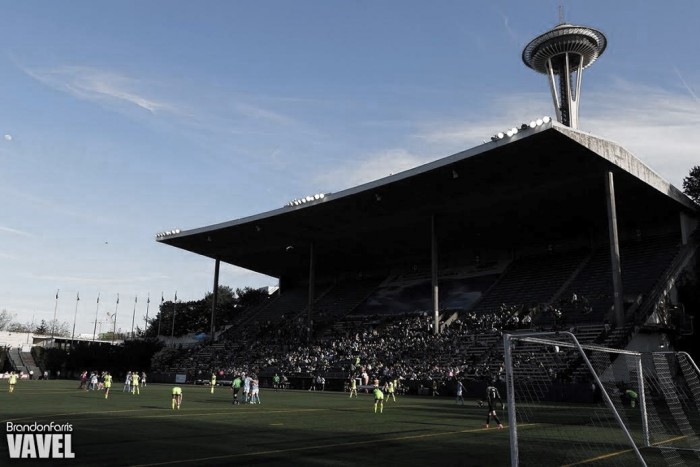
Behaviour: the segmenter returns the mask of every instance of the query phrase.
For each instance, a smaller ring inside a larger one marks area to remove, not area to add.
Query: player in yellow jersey
[[[10,374],[8,384],[9,382],[9,393],[13,392],[18,379],[16,374],[13,370]]]
[[[132,394],[140,394],[139,383],[139,378],[140,380],[139,373],[135,371],[133,371],[131,377],[131,382]]]
[[[217,377],[216,378],[216,373],[212,373],[210,383],[211,389],[210,391],[212,395],[214,393],[214,389],[216,385],[216,381]]]
[[[377,410],[378,405],[380,409],[380,413],[383,413],[384,395],[382,391],[377,387],[375,387],[373,392],[375,397],[374,404],[374,413],[378,412],[377,411]]]
[[[103,378],[104,380],[105,399],[108,399],[109,395],[109,393],[112,383],[112,375],[108,372],[106,372]]]
[[[387,395],[387,401],[390,397],[396,403],[394,382],[393,381],[389,381],[386,386],[388,394]]]
[[[183,397],[182,390],[180,387],[177,386],[172,388],[172,392],[171,409],[175,409],[176,407],[179,411],[182,401]]]
[[[354,376],[350,378],[350,398],[355,397],[356,399],[358,395],[357,392],[357,381],[355,377]]]

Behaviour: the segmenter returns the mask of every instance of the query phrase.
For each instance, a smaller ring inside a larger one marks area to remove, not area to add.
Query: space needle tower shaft
[[[547,75],[557,118],[559,122],[572,128],[578,128],[578,115],[583,69],[591,65],[604,51],[607,44],[607,39],[600,31],[584,26],[577,26],[566,23],[562,23],[532,40],[523,50],[522,59],[526,65],[536,71]]]

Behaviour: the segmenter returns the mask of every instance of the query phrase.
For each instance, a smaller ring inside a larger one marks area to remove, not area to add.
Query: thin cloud
[[[619,80],[605,91],[589,92],[584,95],[581,102],[579,129],[618,143],[645,163],[678,188],[692,166],[697,164],[697,148],[700,144],[700,134],[696,130],[700,125],[700,108],[695,99],[689,99],[687,93],[673,92],[653,86],[642,86]],[[424,122],[414,137],[417,143],[430,145],[432,151],[441,152],[445,156],[488,141],[493,134],[544,115],[552,115],[551,101],[546,93],[538,94],[513,94],[501,97],[493,103],[493,113],[457,122],[453,121]],[[409,143],[406,150],[412,151]]]
[[[622,82],[612,93],[594,93],[589,96],[587,107],[592,109],[587,116],[582,119],[586,130],[594,134],[616,141],[674,185],[679,187],[692,166],[697,165],[697,148],[700,144],[700,134],[696,131],[700,124],[700,107],[684,93],[676,93],[657,88]]]
[[[687,94],[648,86],[641,86],[619,80],[606,91],[586,93],[582,101],[580,130],[617,142],[678,188],[691,167],[697,164],[697,148],[700,144],[700,133],[694,130],[700,126],[700,109],[694,99],[688,99]],[[545,115],[553,115],[550,96],[543,92],[511,94],[494,98],[491,113],[465,117],[462,121],[448,120],[414,123],[417,130],[413,135],[407,136],[401,148],[388,149],[367,156],[315,178],[312,183],[335,190],[345,188],[387,176],[478,145],[490,140],[490,136],[506,129]],[[430,156],[419,156],[429,152]]]
[[[501,14],[501,15],[503,19],[504,26],[506,30],[509,35],[514,41],[518,41],[518,38],[515,32],[511,27],[509,23],[509,19],[507,15]]]
[[[368,154],[362,161],[345,165],[315,178],[314,183],[319,186],[335,191],[375,180],[422,165],[434,159],[409,152],[404,149],[390,149],[380,153]]]
[[[282,114],[253,105],[242,103],[237,103],[235,107],[237,111],[245,117],[267,121],[279,125],[290,125],[295,123],[295,120]]]
[[[152,282],[156,280],[163,280],[169,278],[165,275],[157,274],[142,276],[114,277],[110,278],[104,278],[88,276],[56,275],[50,275],[32,274],[32,279],[50,281],[54,283],[73,283],[108,286],[138,283],[145,283]]]
[[[138,90],[142,85],[139,81],[118,73],[101,70],[95,68],[80,66],[64,66],[51,69],[23,69],[27,74],[48,86],[70,94],[80,99],[105,104],[131,104],[152,113],[172,110],[171,105],[147,96]]]
[[[5,233],[26,237],[34,237],[35,235],[28,232],[8,227],[2,226],[0,226],[0,233]]]
[[[683,86],[688,92],[696,102],[700,103],[700,100],[696,94],[683,77],[680,71],[677,67],[674,67],[674,71],[675,71]]]

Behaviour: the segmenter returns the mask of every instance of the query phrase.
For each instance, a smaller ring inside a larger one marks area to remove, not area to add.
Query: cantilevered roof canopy
[[[618,218],[621,229],[678,222],[678,213],[683,211],[697,217],[697,207],[682,193],[617,144],[553,123],[548,123],[538,127],[525,129],[512,136],[482,145],[407,171],[336,193],[301,205],[282,208],[241,219],[184,231],[158,238],[160,242],[274,277],[308,274],[310,244],[314,245],[318,269],[341,272],[374,267],[390,267],[398,261],[429,261],[431,218],[435,217],[441,253],[455,246],[506,247],[556,241],[585,233],[600,232],[607,236],[607,220],[604,183],[604,173],[614,172]]]

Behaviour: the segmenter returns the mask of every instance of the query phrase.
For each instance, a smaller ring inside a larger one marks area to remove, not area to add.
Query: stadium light
[[[170,230],[157,233],[156,235],[156,239],[161,239],[163,238],[181,233],[181,229],[173,229],[175,230]]]
[[[298,206],[308,203],[321,200],[325,198],[326,194],[322,193],[318,193],[313,195],[310,195],[292,200],[288,202],[285,206],[289,207]]]
[[[544,124],[547,124],[553,120],[548,116],[544,116],[544,117],[533,120],[528,123],[521,123],[519,127],[513,127],[509,129],[504,132],[499,132],[495,135],[491,136],[491,141],[495,142],[506,137],[511,137],[515,135],[520,131],[528,130],[526,129],[531,128],[535,128]]]

